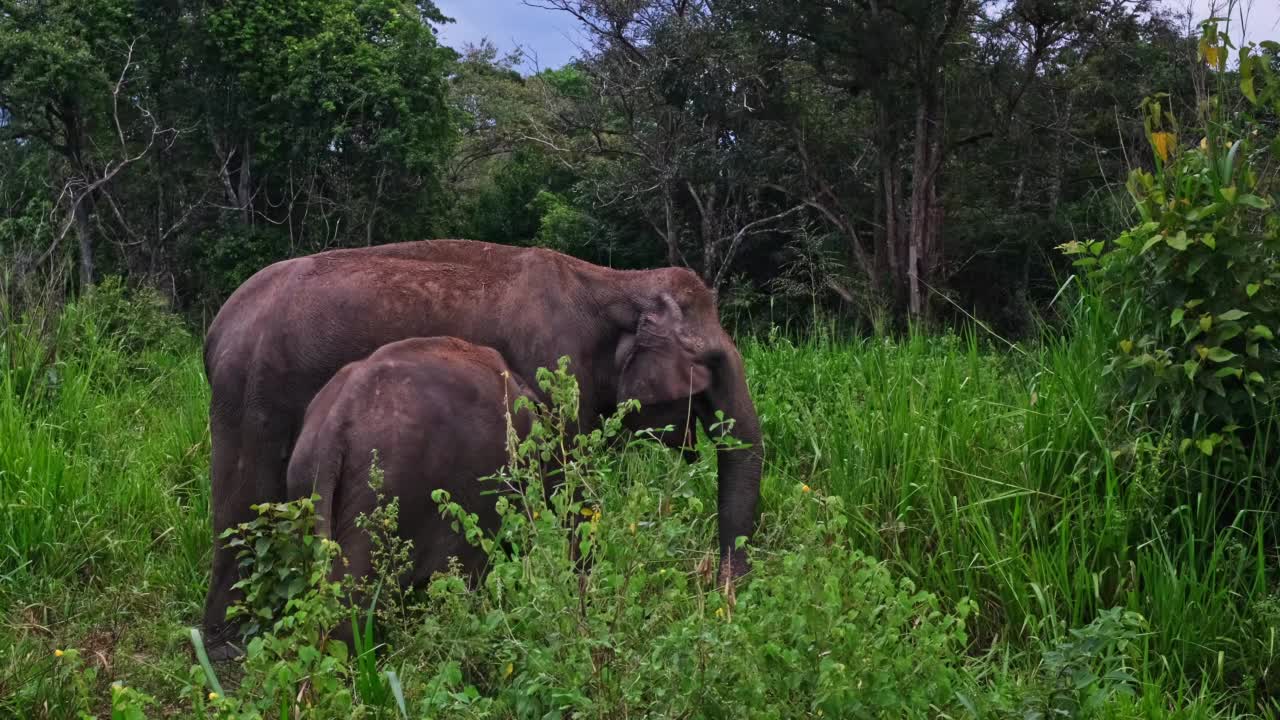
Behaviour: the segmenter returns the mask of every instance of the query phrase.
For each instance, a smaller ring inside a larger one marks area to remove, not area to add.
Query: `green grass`
[[[1238,515],[1230,515],[1226,497],[1233,485],[1257,483],[1270,474],[1257,469],[1252,477],[1214,477],[1213,469],[1187,465],[1165,438],[1116,425],[1127,413],[1106,406],[1101,350],[1086,337],[1049,343],[1025,353],[983,351],[975,339],[915,337],[903,343],[873,340],[849,344],[820,343],[748,345],[748,363],[768,443],[770,485],[802,481],[842,496],[852,512],[850,527],[860,546],[945,598],[975,598],[981,613],[972,630],[978,646],[1023,647],[1085,624],[1105,608],[1120,606],[1142,613],[1150,622],[1144,673],[1158,687],[1207,686],[1248,707],[1276,692],[1274,673],[1280,670],[1273,633],[1278,620],[1268,572],[1274,573],[1274,510],[1270,500],[1237,500]]]
[[[1140,695],[1120,717],[1276,715],[1280,598],[1275,593],[1275,512],[1263,480],[1275,474],[1259,462],[1242,469],[1181,457],[1172,439],[1137,425],[1141,407],[1108,405],[1108,379],[1102,373],[1108,327],[1085,313],[1074,335],[1010,349],[969,336],[837,341],[822,333],[800,343],[777,337],[745,341],[742,347],[765,433],[767,462],[761,523],[762,553],[782,552],[788,542],[797,485],[841,498],[851,544],[954,608],[969,597],[978,608],[968,624],[970,674],[990,695],[1014,698],[1044,678],[1046,653],[1113,606],[1136,611],[1148,621],[1135,650]],[[55,334],[40,340],[35,325],[11,321],[0,336],[0,685],[0,715],[59,718],[55,649],[77,647],[85,664],[100,667],[96,691],[106,709],[106,683],[120,678],[176,707],[192,658],[186,630],[199,616],[209,559],[207,391],[197,340],[172,333],[156,344],[120,339],[118,318],[91,306],[67,308]],[[714,497],[713,474],[690,476],[705,504],[709,532]],[[627,465],[633,477],[668,472],[641,458]]]

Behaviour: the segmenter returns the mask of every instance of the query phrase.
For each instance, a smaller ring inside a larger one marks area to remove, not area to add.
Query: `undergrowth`
[[[704,461],[690,466],[653,444],[608,437],[585,449],[579,468],[590,517],[577,524],[593,559],[582,585],[568,556],[567,514],[508,498],[502,530],[513,542],[490,545],[494,566],[482,587],[469,593],[458,576],[443,576],[361,637],[378,648],[332,648],[325,624],[351,619],[312,571],[293,610],[279,610],[264,626],[256,661],[206,669],[191,651],[209,563],[207,392],[197,341],[178,330],[158,342],[118,342],[111,333],[113,306],[88,297],[68,307],[52,336],[29,318],[6,318],[0,344],[0,571],[0,715],[61,718],[134,706],[147,716],[294,717],[280,698],[311,700],[308,717],[398,716],[401,695],[409,717],[815,716],[1148,717],[1274,716],[1280,600],[1274,592],[1273,498],[1225,499],[1249,469],[1222,474],[1212,458],[1179,453],[1171,434],[1137,423],[1138,410],[1110,403],[1104,365],[1117,320],[1081,299],[1074,335],[997,349],[972,336],[837,341],[818,334],[802,343],[771,336],[741,343],[765,434],[766,476],[753,573],[732,601],[714,586],[714,439],[702,439]]]

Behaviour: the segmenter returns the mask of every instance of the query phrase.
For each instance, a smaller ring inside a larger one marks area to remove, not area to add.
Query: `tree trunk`
[[[665,240],[667,247],[667,261],[670,266],[677,267],[681,265],[678,241],[678,231],[674,208],[673,191],[669,183],[664,189],[665,233]]]
[[[877,260],[876,272],[881,276],[881,285],[885,290],[885,299],[895,314],[900,310],[907,295],[905,239],[902,232],[901,203],[902,173],[899,161],[893,113],[886,98],[878,101],[877,118],[877,150],[879,169],[879,191],[876,203],[881,212],[879,218],[881,227],[876,250]]]
[[[908,244],[908,305],[912,319],[927,319],[929,287],[935,282],[934,274],[940,263],[941,254],[940,231],[943,211],[938,199],[937,182],[941,162],[943,121],[939,85],[936,73],[931,73],[930,81],[921,84],[917,103],[911,201],[911,213]]]
[[[240,165],[238,199],[240,205],[243,223],[247,226],[253,225],[253,212],[251,194],[252,185],[251,178],[251,141],[247,136],[243,143],[243,152]]]
[[[95,265],[94,260],[88,203],[90,199],[87,193],[74,192],[72,198],[72,210],[78,238],[79,252],[79,265],[81,288],[87,288],[93,284]]]

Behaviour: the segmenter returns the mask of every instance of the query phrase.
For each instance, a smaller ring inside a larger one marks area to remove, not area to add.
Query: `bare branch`
[[[724,275],[732,260],[742,240],[748,235],[767,231],[773,228],[765,227],[781,220],[805,208],[808,204],[803,202],[786,210],[771,216],[755,220],[741,227],[734,235],[717,271],[712,284],[712,288],[719,288],[723,280]]]

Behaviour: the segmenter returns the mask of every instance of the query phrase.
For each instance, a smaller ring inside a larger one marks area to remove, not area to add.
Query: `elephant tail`
[[[289,498],[293,500],[314,495],[318,496],[315,508],[316,525],[315,532],[318,537],[337,540],[337,527],[341,489],[339,485],[346,461],[346,443],[341,434],[331,437],[329,443],[316,442],[316,434],[302,436],[295,448],[289,465],[288,480]]]

